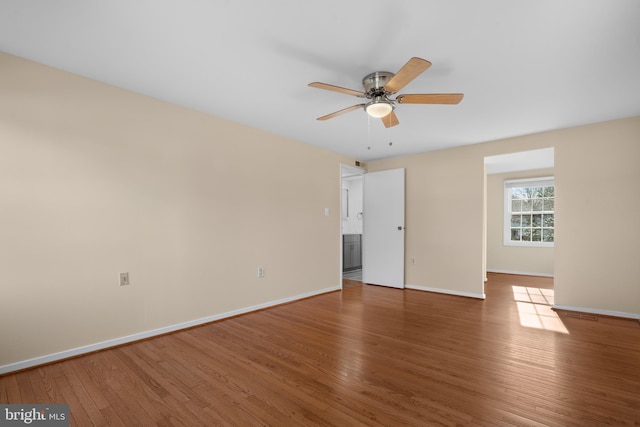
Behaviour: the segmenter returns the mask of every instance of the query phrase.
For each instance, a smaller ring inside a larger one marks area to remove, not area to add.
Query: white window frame
[[[511,241],[511,218],[512,214],[511,191],[512,188],[544,186],[554,186],[555,189],[554,176],[508,180],[504,180],[504,206],[503,229],[503,242],[504,246],[539,247],[554,247],[554,242],[533,241]],[[553,213],[555,218],[555,190],[554,191],[554,208]],[[554,232],[554,240],[555,242],[555,230]],[[549,211],[540,211],[543,213]]]

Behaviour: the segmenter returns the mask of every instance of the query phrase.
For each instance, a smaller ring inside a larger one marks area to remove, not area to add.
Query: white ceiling
[[[3,0],[0,4],[0,50],[127,89],[326,148],[364,161],[424,151],[434,150],[585,124],[640,115],[640,0],[458,0],[407,0],[394,2],[373,0],[307,2],[290,0],[110,0]],[[413,55],[432,61],[432,67],[403,89],[400,93],[435,93],[462,92],[466,95],[459,105],[397,105],[400,126],[387,129],[360,110],[320,123],[315,118],[361,102],[360,98],[307,87],[313,80],[360,90],[362,76],[374,71],[396,71]]]

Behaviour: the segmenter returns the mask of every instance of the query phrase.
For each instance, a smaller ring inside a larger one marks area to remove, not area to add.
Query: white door
[[[381,285],[399,288],[404,288],[404,245],[405,171],[404,168],[364,174],[363,206],[364,206],[362,254],[363,258],[363,283]]]

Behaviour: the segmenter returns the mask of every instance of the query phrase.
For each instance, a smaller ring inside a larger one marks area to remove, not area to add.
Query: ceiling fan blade
[[[340,115],[357,109],[362,108],[366,105],[364,104],[358,104],[335,112],[318,118],[316,119],[322,121],[327,120]]]
[[[362,97],[366,97],[366,94],[363,92],[351,89],[341,87],[324,83],[318,82],[312,82],[308,86],[316,88],[328,90],[355,96]]]
[[[395,126],[399,124],[399,121],[394,111],[393,111],[386,116],[381,118],[382,121],[385,127],[388,128]]]
[[[406,94],[398,96],[395,101],[401,104],[458,104],[462,99],[464,95],[460,93],[458,94]]]
[[[431,66],[431,62],[417,57],[413,57],[397,72],[385,86],[385,90],[391,93],[396,93]]]

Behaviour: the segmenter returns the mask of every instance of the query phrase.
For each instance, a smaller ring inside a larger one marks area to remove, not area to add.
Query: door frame
[[[340,288],[341,290],[343,287],[343,236],[342,231],[343,226],[342,213],[343,209],[342,202],[342,192],[343,178],[351,176],[359,175],[363,176],[367,173],[366,169],[356,166],[348,165],[340,162],[339,174],[340,172],[339,187],[339,191],[338,193],[340,202],[339,217],[338,239],[339,251],[339,266]]]

